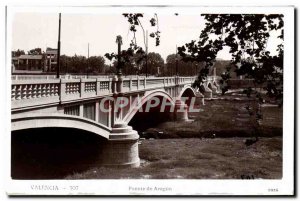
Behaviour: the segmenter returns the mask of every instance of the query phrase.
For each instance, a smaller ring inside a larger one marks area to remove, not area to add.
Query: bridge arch
[[[147,101],[152,100],[150,99],[154,97],[158,97],[165,98],[174,108],[175,106],[175,102],[171,96],[166,92],[163,90],[153,90],[155,91],[146,92],[145,94],[140,100],[137,105],[132,107],[130,110],[125,116],[123,120],[125,122],[128,124],[134,116],[139,110]]]
[[[213,87],[211,82],[208,82],[207,87],[211,90],[213,90]]]
[[[184,97],[194,97],[196,96],[195,91],[191,86],[187,85],[183,87],[178,96],[179,98]]]
[[[109,134],[111,133],[111,129],[94,121],[84,118],[72,115],[58,114],[32,113],[34,114],[19,114],[12,117],[11,123],[12,123],[11,127],[11,131],[15,131],[27,129],[42,128],[51,128],[55,127],[64,128],[70,128],[82,130],[90,132],[100,136],[106,139],[109,139]]]

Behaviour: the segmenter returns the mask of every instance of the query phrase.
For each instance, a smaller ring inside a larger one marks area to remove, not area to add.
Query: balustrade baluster
[[[20,100],[21,98],[21,87],[23,86],[19,85],[16,90],[16,100]]]
[[[11,98],[13,100],[17,99],[16,98],[16,85],[12,85]]]
[[[55,84],[54,90],[54,94],[55,96],[59,95],[59,84]]]
[[[47,97],[51,96],[50,92],[51,90],[51,86],[52,85],[48,84],[46,86],[46,97]]]
[[[80,91],[80,84],[78,82],[76,85],[76,92],[79,93]]]
[[[72,83],[70,84],[71,88],[71,93],[74,94],[75,92],[75,86],[76,88],[75,84]]]
[[[46,84],[42,84],[42,86],[41,97],[45,97],[46,95]]]
[[[42,95],[42,85],[40,84],[38,84],[37,96],[39,99]]]
[[[50,96],[54,96],[55,95],[54,92],[54,88],[55,84],[50,84]]]
[[[74,83],[72,83],[70,84],[71,88],[71,94],[74,94],[76,91],[76,84]]]
[[[29,99],[32,97],[32,85],[31,84],[27,86],[27,94],[26,98]]]
[[[68,83],[67,86],[68,86],[67,93],[68,94],[72,94],[72,87],[71,83]]]
[[[21,90],[21,99],[26,99],[27,89],[27,85],[22,85]]]
[[[36,98],[36,92],[37,88],[36,90],[37,85],[35,84],[33,84],[32,89],[32,98]]]

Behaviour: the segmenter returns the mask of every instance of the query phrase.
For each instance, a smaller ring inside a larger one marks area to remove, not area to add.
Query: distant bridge
[[[83,130],[99,135],[108,141],[103,148],[105,153],[102,157],[103,165],[113,165],[120,166],[124,165],[133,166],[139,166],[138,145],[139,135],[128,124],[130,121],[145,103],[155,97],[167,100],[169,104],[175,107],[174,114],[178,120],[187,120],[187,107],[185,102],[181,101],[181,97],[188,97],[195,96],[195,91],[191,86],[196,77],[133,77],[127,78],[115,76],[111,78],[91,78],[69,79],[65,78],[57,79],[34,79],[12,80],[11,93],[12,131],[29,129],[53,127],[78,129]],[[216,77],[212,76],[207,78],[203,86],[206,92],[211,93],[216,90]],[[115,108],[119,97],[123,98],[126,97],[129,101],[128,107]],[[184,108],[184,112],[179,112],[179,108]],[[103,106],[107,111],[99,109]],[[136,99],[141,100],[136,103]]]

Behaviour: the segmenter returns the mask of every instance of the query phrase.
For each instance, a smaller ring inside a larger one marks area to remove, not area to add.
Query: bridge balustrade
[[[20,80],[12,80],[11,91],[12,110],[27,107],[31,107],[53,103],[64,103],[73,102],[77,100],[95,98],[103,96],[111,95],[116,92],[116,88],[112,86],[121,81],[112,80],[114,78],[82,78],[80,79],[52,79]],[[156,88],[171,87],[180,84],[190,84],[196,77],[148,77],[150,78],[142,77],[130,77],[128,78],[123,78],[121,83],[122,87],[122,92],[129,92],[141,90],[148,90]]]

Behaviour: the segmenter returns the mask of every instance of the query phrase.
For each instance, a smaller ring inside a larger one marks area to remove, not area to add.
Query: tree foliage
[[[70,73],[81,73],[85,74],[100,73],[104,73],[105,71],[105,61],[103,57],[101,56],[93,56],[88,58],[88,59],[84,56],[80,56],[76,55],[72,56],[61,55],[60,59],[61,65],[61,72]]]
[[[137,65],[140,65],[141,62],[146,59],[147,56],[145,51],[147,47],[146,46],[146,33],[144,28],[139,18],[143,18],[144,14],[140,13],[124,13],[123,15],[127,20],[129,24],[129,31],[133,33],[133,36],[130,43],[129,47],[126,49],[121,51],[120,57],[121,57],[119,66],[122,68],[131,64],[132,62],[132,58],[135,57],[134,59]],[[153,15],[155,16],[149,20],[150,24],[152,27],[156,27],[156,31],[150,33],[149,35],[151,38],[155,38],[156,44],[157,47],[160,43],[160,33],[158,23],[158,18],[156,14]],[[139,27],[142,31],[143,35],[144,47],[141,46],[137,44],[136,37],[136,33]],[[111,61],[113,60],[117,60],[118,56],[117,53],[106,53],[104,56]]]
[[[164,61],[160,54],[159,53],[151,52],[147,55],[148,59],[147,73],[153,75],[158,75],[158,68],[160,68],[160,72],[162,73],[164,66]],[[144,59],[141,63],[141,72],[142,74],[146,74],[146,62]]]
[[[43,53],[41,49],[42,48],[35,48],[28,51],[29,56],[30,55],[42,55]]]
[[[197,75],[198,71],[203,67],[203,62],[199,63],[195,62],[190,62],[192,61],[187,62],[183,61],[182,57],[178,55],[177,54],[178,64],[178,74],[184,76],[193,76]],[[169,76],[173,76],[176,75],[176,54],[169,54],[166,59],[165,74]]]
[[[232,56],[231,61],[235,69],[236,75],[243,75],[254,80],[254,84],[263,85],[269,97],[273,97],[282,104],[283,82],[283,16],[275,14],[268,15],[258,14],[251,15],[249,14],[203,14],[205,21],[205,27],[201,33],[198,41],[194,40],[177,49],[182,57],[184,61],[199,62],[205,62],[205,66],[200,70],[198,78],[200,84],[204,80],[215,60],[218,52],[226,46],[229,47]],[[276,52],[272,55],[267,49],[268,40],[272,31],[280,34],[278,37],[281,41],[277,46]],[[224,83],[230,78],[230,74],[228,73],[229,69],[221,75]],[[223,92],[229,89],[226,87]]]
[[[18,57],[22,55],[25,55],[25,51],[23,50],[17,49],[16,51],[12,51],[12,57]]]
[[[143,60],[140,60],[140,56],[135,54],[133,56],[129,57],[129,58],[128,62],[124,63],[123,70],[123,74],[126,75],[145,75],[146,73],[146,62],[143,58]],[[148,56],[148,62],[147,73],[151,75],[158,75],[158,67],[160,68],[160,72],[162,73],[164,66],[164,61],[160,54],[154,52],[150,52],[147,56]],[[117,63],[116,59],[113,63],[113,67],[116,68],[117,68]]]

